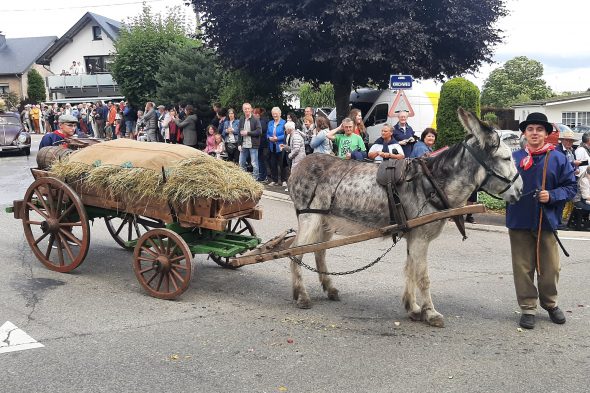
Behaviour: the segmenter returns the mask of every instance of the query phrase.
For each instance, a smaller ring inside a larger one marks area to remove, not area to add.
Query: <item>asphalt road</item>
[[[435,307],[446,316],[446,327],[440,329],[407,320],[402,306],[404,241],[382,262],[365,272],[334,279],[342,300],[334,303],[325,298],[313,273],[305,272],[304,277],[314,305],[310,310],[298,310],[290,297],[290,273],[286,259],[246,267],[233,271],[221,268],[203,256],[196,256],[192,265],[197,269],[189,289],[176,301],[163,301],[145,295],[131,269],[131,253],[118,248],[100,220],[91,227],[91,247],[85,262],[70,275],[48,271],[34,258],[24,238],[21,222],[2,212],[0,222],[0,325],[9,320],[42,344],[43,348],[0,354],[0,392],[132,392],[141,391],[242,392],[516,392],[527,391],[560,392],[587,392],[590,372],[590,266],[587,237],[571,234],[563,241],[573,256],[562,259],[561,304],[569,320],[563,327],[552,324],[544,312],[539,314],[537,326],[533,331],[517,331],[518,318],[511,273],[507,234],[499,232],[471,231],[466,242],[450,224],[430,248],[430,273]],[[376,240],[327,251],[332,270],[348,270],[370,262],[390,245],[387,241]],[[290,203],[263,197],[264,220],[253,223],[260,237],[267,239],[297,223]],[[21,185],[30,181],[25,157],[4,157],[0,157],[0,191],[2,203],[25,193]]]

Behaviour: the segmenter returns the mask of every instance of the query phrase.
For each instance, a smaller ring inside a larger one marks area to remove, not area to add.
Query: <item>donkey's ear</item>
[[[498,134],[486,124],[482,122],[471,112],[467,111],[460,106],[457,111],[459,119],[468,133],[474,136],[477,140],[480,146],[497,146],[499,142]]]

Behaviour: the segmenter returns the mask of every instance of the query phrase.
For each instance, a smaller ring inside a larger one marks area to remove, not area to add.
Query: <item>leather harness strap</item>
[[[430,170],[427,166],[425,160],[419,157],[419,161],[424,173],[431,184],[440,198],[442,202],[445,209],[451,208],[448,198],[444,192],[436,182]],[[454,216],[453,219],[459,231],[463,237],[463,241],[467,239],[465,228],[464,219],[462,215],[460,216]]]

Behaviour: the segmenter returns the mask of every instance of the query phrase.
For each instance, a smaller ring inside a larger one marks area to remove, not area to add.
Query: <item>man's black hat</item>
[[[524,121],[519,124],[519,128],[523,133],[529,124],[538,124],[544,126],[548,134],[553,133],[553,124],[549,123],[546,115],[542,113],[538,112],[533,112],[528,115],[525,121]]]

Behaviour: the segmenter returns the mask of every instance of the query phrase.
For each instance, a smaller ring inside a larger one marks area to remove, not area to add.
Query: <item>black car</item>
[[[18,113],[10,112],[0,112],[0,151],[12,151],[17,150],[23,152],[26,156],[30,155],[31,143],[31,138],[28,132],[25,131],[24,126],[21,121]]]

